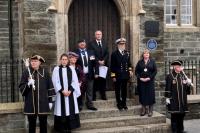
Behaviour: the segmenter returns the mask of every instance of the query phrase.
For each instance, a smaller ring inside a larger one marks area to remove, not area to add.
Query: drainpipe
[[[9,34],[9,40],[10,56],[10,65],[11,63],[10,67],[10,71],[11,87],[11,102],[14,102],[15,100],[14,85],[14,63],[13,48],[13,25],[12,20],[13,22],[12,17],[12,1],[14,0],[8,0],[8,18]]]

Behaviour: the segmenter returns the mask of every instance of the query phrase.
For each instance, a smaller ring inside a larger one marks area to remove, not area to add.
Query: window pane
[[[166,21],[165,19],[166,22],[164,23],[169,24],[176,24],[177,23],[176,19],[177,9],[177,0],[165,0],[165,17]]]
[[[177,1],[175,0],[170,0],[172,5],[177,5]]]
[[[172,16],[168,15],[166,17],[166,24],[171,24],[171,18],[170,17]]]
[[[182,0],[181,3],[181,23],[184,24],[192,24],[192,0]]]
[[[177,10],[176,12],[177,9],[177,6],[172,6],[172,9],[171,14],[176,14]]]
[[[166,6],[166,14],[171,14],[170,6]]]
[[[170,5],[170,0],[165,0],[165,5]]]

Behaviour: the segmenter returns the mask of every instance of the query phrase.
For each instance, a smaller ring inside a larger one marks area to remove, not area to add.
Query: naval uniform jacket
[[[187,91],[188,87],[191,87],[184,81],[186,80],[183,74],[182,73],[177,73],[174,71],[171,72],[171,73],[167,75],[166,80],[166,86],[165,93],[165,97],[170,99],[170,104],[167,105],[169,114],[170,113],[183,113],[188,112],[187,101]]]
[[[111,56],[111,76],[112,78],[116,78],[117,80],[122,79],[129,79],[130,77],[129,71],[133,70],[132,69],[130,60],[130,56],[129,52],[125,51],[123,55],[121,54],[119,50],[117,50],[113,52]]]
[[[43,68],[40,67],[38,70],[35,70],[30,67],[30,71],[34,80],[35,80],[35,90],[33,90],[32,86],[28,86],[28,82],[29,76],[28,70],[25,70],[22,75],[20,85],[19,83],[19,88],[23,97],[24,97],[24,114],[31,115],[38,115],[51,114],[49,107],[49,103],[52,102],[53,102],[53,98],[55,94],[49,73]]]

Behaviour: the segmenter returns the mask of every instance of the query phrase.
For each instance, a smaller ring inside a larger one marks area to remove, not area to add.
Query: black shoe
[[[93,98],[92,101],[96,101],[96,98]]]
[[[83,108],[82,106],[79,106],[79,111],[81,112]]]
[[[90,110],[98,111],[96,110],[98,109],[92,106],[90,107],[86,107]]]
[[[107,100],[107,98],[105,97],[100,98],[103,100]]]
[[[119,110],[120,111],[124,108],[120,105],[117,105],[117,107]]]
[[[122,107],[125,109],[123,110],[128,110],[128,107],[126,106]]]

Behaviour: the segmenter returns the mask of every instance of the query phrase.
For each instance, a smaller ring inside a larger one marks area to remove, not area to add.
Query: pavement
[[[187,131],[187,133],[200,133],[200,119],[195,119],[191,120],[185,120],[184,123],[185,131]]]

